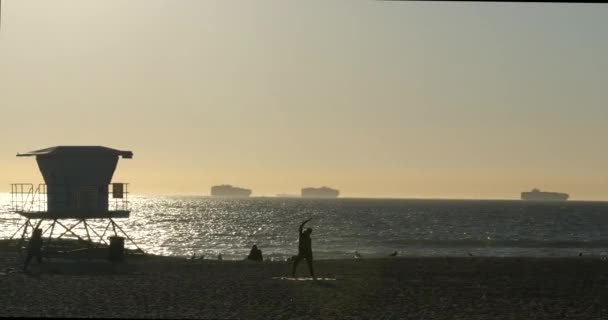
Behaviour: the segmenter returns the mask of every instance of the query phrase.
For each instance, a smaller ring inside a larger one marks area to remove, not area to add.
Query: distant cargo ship
[[[339,193],[339,190],[334,189],[326,187],[314,188],[311,187],[307,188],[303,188],[301,191],[301,196],[304,198],[334,198],[338,197]]]
[[[211,196],[216,197],[232,197],[245,198],[250,196],[252,192],[250,189],[241,188],[237,187],[234,187],[230,185],[220,185],[211,187]]]
[[[538,189],[534,189],[529,192],[521,192],[521,199],[524,200],[547,201],[566,201],[569,197],[568,193],[549,192],[541,191]]]

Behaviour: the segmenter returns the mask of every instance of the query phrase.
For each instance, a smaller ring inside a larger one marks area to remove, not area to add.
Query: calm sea
[[[514,201],[437,200],[345,199],[315,200],[279,198],[217,199],[202,197],[153,196],[131,196],[131,218],[116,220],[141,248],[150,253],[177,256],[204,255],[208,258],[215,258],[220,252],[225,259],[242,259],[247,255],[251,246],[256,243],[265,256],[279,261],[297,253],[297,230],[301,221],[310,217],[314,219],[306,226],[313,228],[313,249],[316,259],[352,258],[356,250],[365,258],[386,256],[395,251],[401,256],[466,256],[470,253],[475,256],[575,256],[579,254],[600,256],[608,255],[608,202],[579,202],[545,203]],[[2,213],[0,217],[0,238],[9,238],[23,222],[18,215]],[[6,212],[10,203],[10,195],[0,195],[0,207]],[[93,222],[100,234],[106,224]],[[86,235],[85,229],[78,229],[77,234]]]

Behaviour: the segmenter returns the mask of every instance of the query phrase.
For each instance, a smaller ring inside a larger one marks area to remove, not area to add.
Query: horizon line
[[[448,201],[518,201],[535,203],[536,202],[554,202],[558,203],[571,202],[608,202],[608,199],[570,199],[562,201],[547,201],[525,200],[518,198],[496,198],[490,197],[486,198],[456,197],[418,197],[396,196],[340,196],[333,198],[325,198],[303,197],[299,195],[288,196],[268,195],[255,195],[247,197],[216,197],[208,194],[188,193],[176,193],[154,192],[142,192],[134,193],[130,192],[129,196],[149,196],[172,197],[195,197],[219,199],[234,199],[238,200],[267,198],[280,199],[326,200],[353,199],[393,200],[425,200]],[[12,194],[9,192],[0,192],[0,194],[8,195]]]

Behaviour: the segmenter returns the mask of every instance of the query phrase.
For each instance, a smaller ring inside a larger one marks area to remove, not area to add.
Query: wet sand
[[[608,262],[595,258],[580,257],[564,258],[400,258],[315,261],[317,276],[337,279],[328,281],[297,281],[274,279],[290,275],[291,265],[285,262],[216,261],[150,256],[129,256],[125,262],[113,264],[101,258],[56,256],[40,265],[33,261],[29,273],[11,273],[19,261],[14,248],[0,247],[0,284],[4,291],[0,295],[0,316],[138,318],[162,318],[325,319],[602,319],[608,319]],[[298,275],[308,277],[307,266],[302,262]]]

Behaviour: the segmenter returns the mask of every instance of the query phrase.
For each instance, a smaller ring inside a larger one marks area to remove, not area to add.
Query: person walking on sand
[[[292,277],[295,278],[295,275],[297,266],[302,259],[306,259],[309,269],[310,273],[314,280],[316,280],[313,268],[313,258],[311,242],[310,234],[312,233],[312,229],[308,228],[303,232],[303,228],[306,223],[313,218],[309,218],[302,223],[299,228],[299,241],[298,254],[295,258],[293,264],[292,273]]]
[[[26,271],[29,264],[32,258],[35,257],[40,265],[42,262],[42,243],[43,245],[42,236],[42,229],[34,229],[34,231],[28,245],[27,254],[24,264],[23,270]]]

